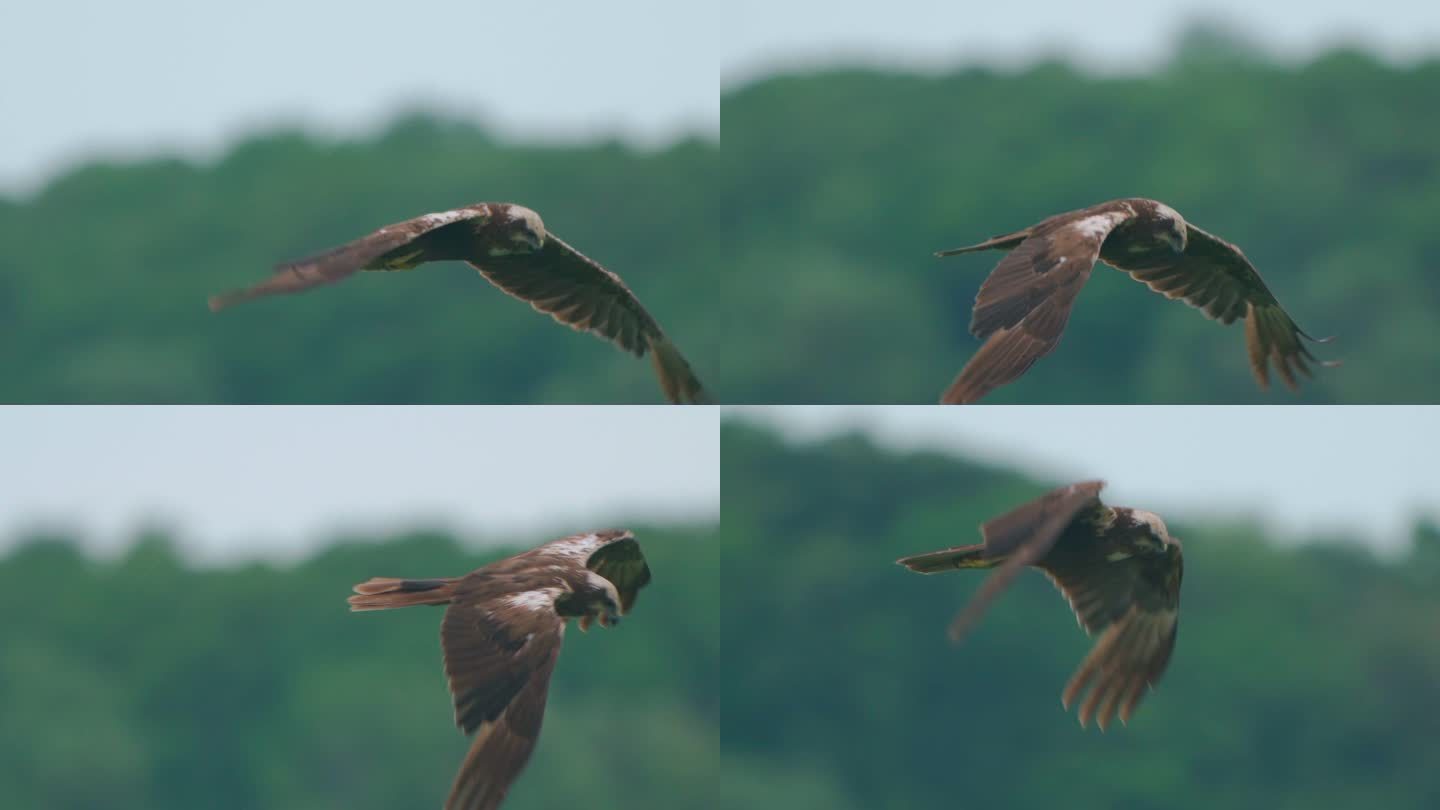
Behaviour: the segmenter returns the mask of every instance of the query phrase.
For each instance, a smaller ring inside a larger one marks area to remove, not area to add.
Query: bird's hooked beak
[[[620,623],[620,608],[616,605],[604,605],[598,615],[598,620],[602,627],[610,628],[616,626]]]

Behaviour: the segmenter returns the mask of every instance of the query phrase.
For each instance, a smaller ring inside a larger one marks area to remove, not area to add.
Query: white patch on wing
[[[486,251],[488,256],[497,257],[526,254],[535,252],[527,247],[523,247],[511,248],[499,246],[491,246]]]
[[[1070,227],[1078,231],[1086,237],[1103,240],[1114,227],[1125,218],[1123,214],[1116,212],[1094,215],[1075,221]]]
[[[471,209],[457,209],[449,211],[430,213],[418,217],[416,221],[420,223],[425,230],[430,230],[475,216],[476,212]]]
[[[534,611],[553,610],[555,598],[560,594],[560,588],[546,588],[538,590],[520,592],[508,595],[500,599],[502,603],[512,608]]]
[[[576,559],[583,561],[587,559],[601,544],[599,536],[592,533],[564,538],[544,545],[544,554]]]

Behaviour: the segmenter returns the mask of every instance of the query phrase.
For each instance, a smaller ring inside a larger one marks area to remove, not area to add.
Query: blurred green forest
[[[722,627],[721,736],[727,752],[805,777],[806,792],[766,805],[849,810],[916,810],[920,808],[1075,808],[1079,810],[1177,810],[1225,808],[1428,810],[1440,806],[1440,564],[1440,527],[1417,525],[1413,547],[1403,559],[1378,560],[1352,537],[1278,546],[1253,525],[1224,516],[1202,523],[1166,521],[1185,543],[1186,567],[1178,645],[1168,673],[1127,726],[1085,730],[1059,704],[1060,691],[1091,645],[1060,597],[1042,575],[1024,575],[961,648],[946,642],[945,626],[984,576],[911,574],[893,563],[902,555],[976,541],[978,523],[1065,481],[1028,481],[1014,473],[939,454],[888,451],[858,436],[791,445],[766,428],[733,419],[722,427],[724,580],[744,583],[745,598],[727,601]]]
[[[499,141],[474,124],[423,115],[404,116],[377,137],[336,142],[284,131],[246,141],[212,164],[160,161],[80,167],[31,197],[0,202],[0,402],[659,402],[649,368],[595,339],[574,335],[498,293],[461,265],[361,278],[299,297],[262,301],[216,316],[205,310],[205,295],[263,277],[272,263],[336,244],[398,219],[483,199],[520,201],[539,210],[556,233],[623,275],[672,336],[719,399],[728,402],[932,402],[979,344],[967,332],[972,298],[999,254],[937,260],[930,253],[1030,224],[1050,214],[1121,196],[1154,196],[1244,248],[1298,323],[1313,335],[1338,335],[1319,355],[1345,361],[1295,395],[1257,390],[1247,369],[1242,328],[1225,329],[1111,271],[1098,272],[1084,292],[1059,350],[990,402],[1440,402],[1434,349],[1440,337],[1440,108],[1440,60],[1395,67],[1357,50],[1337,50],[1304,65],[1278,64],[1236,40],[1202,27],[1181,40],[1169,65],[1141,77],[1098,76],[1057,61],[1006,71],[975,67],[934,75],[846,68],[772,77],[729,89],[722,98],[723,147],[699,139],[648,152],[613,144],[532,146]]]
[[[1142,77],[1099,78],[1057,61],[1014,71],[972,68],[937,76],[859,69],[773,77],[732,91],[723,102],[725,179],[735,206],[728,308],[746,314],[746,324],[780,324],[780,331],[752,328],[729,336],[720,380],[732,402],[933,402],[980,343],[967,333],[974,296],[1001,253],[936,260],[930,253],[1026,226],[1052,214],[1127,195],[1168,201],[1191,221],[1242,246],[1296,322],[1315,336],[1339,336],[1317,356],[1344,360],[1344,368],[1325,370],[1296,397],[1283,389],[1261,393],[1247,371],[1242,327],[1225,328],[1103,266],[1080,296],[1060,346],[1019,381],[986,397],[986,403],[1440,402],[1440,374],[1436,356],[1440,318],[1440,104],[1440,61],[1393,68],[1361,52],[1336,51],[1301,67],[1274,64],[1217,33],[1198,28],[1183,40],[1167,68]]]
[[[347,539],[295,566],[193,567],[176,553],[177,539],[151,532],[120,559],[99,562],[78,551],[74,537],[34,537],[0,562],[0,779],[6,809],[99,810],[188,808],[292,810],[440,807],[469,742],[454,726],[439,653],[440,609],[415,608],[385,613],[349,614],[344,601],[352,584],[374,575],[424,576],[460,574],[517,549],[468,550],[442,531],[394,537]],[[725,807],[761,807],[767,794],[789,790],[788,774],[757,764],[753,778],[734,785],[722,778],[718,732],[719,552],[711,530],[636,528],[656,576],[626,623],[614,631],[569,632],[553,682],[543,736],[528,770],[513,789],[506,808],[672,808],[675,798],[701,790]]]
[[[579,147],[514,145],[497,141],[476,125],[419,114],[400,119],[377,138],[331,142],[288,131],[245,141],[211,166],[169,161],[84,167],[60,178],[31,199],[0,207],[0,237],[8,247],[0,268],[0,402],[428,403],[663,402],[649,366],[590,336],[576,334],[498,291],[462,263],[427,266],[413,273],[366,274],[332,287],[211,314],[206,296],[264,278],[277,261],[303,256],[419,214],[486,200],[519,202],[539,210],[550,230],[623,277],[710,385],[714,322],[692,317],[708,283],[719,276],[714,242],[716,146],[698,139],[649,153],[610,143]]]

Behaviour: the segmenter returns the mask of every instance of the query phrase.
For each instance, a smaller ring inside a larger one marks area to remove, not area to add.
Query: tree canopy
[[[501,294],[461,265],[364,276],[330,289],[211,314],[205,296],[261,278],[272,264],[346,241],[391,221],[479,200],[515,201],[540,210],[551,230],[624,276],[722,402],[932,402],[979,344],[967,331],[972,298],[998,254],[939,260],[930,253],[1024,226],[1057,212],[1121,196],[1155,196],[1246,251],[1295,320],[1311,334],[1339,336],[1318,353],[1346,364],[1320,373],[1299,395],[1258,391],[1247,370],[1242,329],[1225,329],[1111,271],[1100,269],[1083,292],[1059,349],[988,402],[1440,402],[1432,347],[1440,342],[1440,231],[1440,106],[1440,61],[1393,67],[1357,51],[1336,50],[1304,65],[1276,64],[1199,30],[1166,68],[1143,76],[1099,76],[1056,62],[1014,71],[968,68],[935,75],[867,69],[834,69],[772,77],[727,91],[722,98],[723,142],[692,140],[650,151],[608,143],[538,146],[499,140],[473,124],[425,115],[403,117],[376,136],[335,141],[284,131],[249,138],[212,164],[164,160],[79,167],[31,197],[0,203],[0,402],[659,402],[649,369],[593,338],[574,335]]]
[[[744,584],[745,599],[727,600],[722,622],[721,742],[728,749],[811,778],[807,807],[902,808],[976,807],[1183,810],[1220,807],[1349,808],[1372,805],[1420,810],[1440,803],[1440,624],[1436,527],[1418,526],[1414,549],[1402,559],[1379,560],[1350,537],[1280,545],[1255,525],[1223,514],[1202,522],[1166,521],[1186,549],[1178,644],[1168,672],[1126,726],[1085,730],[1060,706],[1060,691],[1091,645],[1062,598],[1040,574],[1024,574],[960,648],[947,643],[946,628],[985,572],[916,575],[893,563],[900,556],[978,541],[977,525],[1065,481],[1031,481],[1013,472],[935,453],[890,451],[855,436],[795,445],[745,421],[723,426],[723,579]]]
[[[0,562],[0,607],[10,619],[0,624],[0,777],[10,806],[78,810],[141,808],[383,809],[440,806],[469,743],[455,728],[439,650],[441,610],[428,608],[351,615],[344,604],[352,585],[373,576],[457,576],[516,548],[475,553],[444,532],[414,532],[403,536],[340,538],[332,548],[292,568],[253,564],[214,568],[192,567],[177,553],[178,537],[150,532],[120,559],[101,561],[80,554],[72,537],[35,537]],[[667,807],[694,784],[719,785],[717,547],[708,529],[634,527],[656,576],[625,623],[612,631],[569,632],[552,684],[544,732],[529,769],[516,784],[506,808],[582,805],[600,808]]]

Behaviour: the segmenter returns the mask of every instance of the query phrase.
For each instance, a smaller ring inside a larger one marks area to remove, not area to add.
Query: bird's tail
[[[938,257],[945,257],[989,250],[1010,250],[1019,246],[1030,234],[1029,229],[993,237],[975,245],[939,251],[934,254]]]
[[[1003,561],[1003,557],[986,557],[984,543],[935,551],[902,558],[896,562],[913,571],[926,574],[964,568],[985,569],[996,567]]]
[[[454,578],[421,579],[374,578],[354,586],[355,595],[349,597],[348,602],[352,611],[380,610],[421,605],[438,605],[450,603],[454,596],[454,586],[459,580]]]
[[[671,404],[713,404],[708,393],[678,349],[667,337],[660,335],[648,339],[653,364],[665,397]]]

